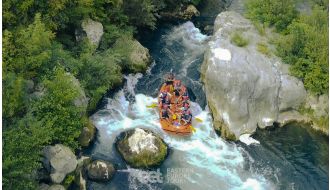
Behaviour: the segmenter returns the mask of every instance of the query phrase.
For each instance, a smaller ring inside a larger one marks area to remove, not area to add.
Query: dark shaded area
[[[246,146],[245,144],[239,143],[245,150],[245,155],[247,162],[246,169],[259,173],[272,181],[278,189],[297,189],[314,190],[328,189],[329,183],[329,151],[328,137],[314,130],[309,126],[300,126],[293,124],[280,128],[270,128],[266,130],[262,130],[258,129],[253,138],[260,141],[260,145],[254,145]],[[248,159],[249,155],[252,159]]]

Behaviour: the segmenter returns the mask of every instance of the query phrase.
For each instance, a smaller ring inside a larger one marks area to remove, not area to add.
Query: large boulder
[[[87,174],[89,179],[94,181],[98,181],[105,182],[110,180],[113,176],[115,172],[115,170],[114,166],[110,163],[105,161],[95,160],[87,166]]]
[[[92,161],[90,157],[82,156],[83,157],[79,158],[77,162],[78,162],[77,167],[74,174],[74,182],[76,186],[77,187],[81,190],[86,190],[86,182],[85,169]]]
[[[76,157],[73,152],[69,148],[65,146],[60,144],[56,144],[55,146],[46,146],[43,150],[43,164],[45,168],[50,173],[51,181],[54,183],[61,183],[66,176],[68,174],[72,172],[76,169],[77,164],[77,160]]]
[[[65,190],[65,187],[61,185],[57,184],[55,184],[51,186],[47,189],[50,190]]]
[[[76,40],[79,41],[83,39],[86,36],[90,43],[98,47],[99,44],[101,40],[102,36],[104,32],[102,23],[95,21],[89,18],[84,20],[83,20],[81,24],[81,29],[76,29],[75,33],[76,37]]]
[[[137,40],[133,40],[133,42],[131,45],[132,50],[130,53],[130,61],[136,71],[141,72],[145,70],[151,62],[151,57],[149,53],[149,50],[140,44]]]
[[[81,115],[84,115],[87,109],[88,104],[89,100],[86,96],[86,95],[82,86],[81,85],[80,81],[76,78],[70,73],[66,73],[67,77],[68,75],[68,80],[70,80],[75,88],[77,89],[79,94],[75,100],[73,102],[74,105],[82,110]]]
[[[81,133],[78,139],[81,146],[84,147],[88,147],[93,140],[94,140],[96,132],[96,128],[90,120],[88,120],[88,122],[86,126],[82,128]]]
[[[263,43],[268,43],[264,36],[260,36],[252,23],[237,13],[228,11],[229,12],[223,12],[217,16],[214,26],[214,33],[212,38],[205,53],[204,62],[201,70],[207,101],[213,116],[213,121],[215,129],[225,138],[236,140],[244,133],[253,133],[257,127],[263,128],[273,125],[278,119],[280,113],[298,109],[304,101],[306,97],[306,91],[301,81],[289,75],[288,70],[277,57],[264,54],[258,51],[258,44]],[[235,33],[240,34],[243,38],[248,39],[248,43],[246,47],[239,47],[232,43],[232,37]]]
[[[304,107],[308,109],[309,109],[313,110],[315,116],[317,117],[328,116],[329,114],[329,96],[326,94],[325,94],[318,96],[312,94],[308,94],[305,105]]]
[[[139,128],[135,128],[135,129],[124,132],[119,136],[116,143],[116,147],[123,158],[127,163],[134,167],[149,167],[153,166],[158,165],[163,162],[167,154],[167,146],[161,138],[157,135],[151,131],[144,129]]]
[[[130,38],[121,38],[117,39],[113,47],[116,53],[117,52],[122,55],[126,55],[123,58],[123,62],[124,68],[130,70],[128,71],[136,73],[139,72],[145,72],[148,66],[150,65],[151,61],[151,57],[149,53],[149,50],[140,44],[137,40]]]

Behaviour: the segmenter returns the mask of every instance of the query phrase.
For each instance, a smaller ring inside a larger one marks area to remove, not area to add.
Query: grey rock
[[[41,190],[48,190],[50,186],[47,184],[43,183],[39,185],[38,189]]]
[[[213,116],[213,121],[215,129],[221,132],[221,135],[226,138],[236,140],[241,135],[245,133],[253,133],[257,127],[263,128],[274,124],[278,119],[280,113],[288,110],[297,109],[304,101],[306,96],[306,92],[301,81],[291,76],[287,75],[287,67],[283,66],[279,58],[262,54],[257,49],[257,44],[266,41],[265,37],[260,36],[252,23],[243,17],[238,13],[227,11],[229,12],[223,12],[217,16],[214,27],[214,34],[204,55],[204,62],[201,70],[207,101]],[[231,42],[231,36],[235,32],[239,32],[245,38],[249,40],[249,44],[245,47],[238,47]]]
[[[96,132],[96,129],[94,125],[91,122],[86,125],[88,126],[83,127],[83,128],[80,135],[78,140],[82,147],[86,147],[89,146],[90,143],[94,140]]]
[[[121,134],[118,139],[116,143],[116,147],[123,158],[127,163],[134,167],[148,168],[148,167],[157,165],[164,161],[166,157],[168,148],[160,136],[153,132],[149,130],[138,128],[134,128],[136,129],[126,131]]]
[[[66,75],[68,76],[68,80],[70,80],[75,88],[77,89],[79,94],[75,100],[74,99],[73,103],[76,107],[81,108],[82,111],[81,115],[84,115],[87,109],[88,104],[89,100],[86,96],[86,95],[82,86],[81,85],[79,80],[72,75],[72,74],[67,72]]]
[[[73,152],[69,148],[65,146],[60,144],[56,144],[55,146],[46,146],[43,150],[43,164],[50,174],[51,179],[53,183],[61,183],[67,174],[71,173],[75,170],[77,165],[77,161],[76,157]]]
[[[64,186],[57,184],[55,184],[51,186],[47,189],[50,190],[65,190]]]
[[[326,94],[325,94],[318,96],[314,95],[309,93],[306,100],[305,107],[313,110],[315,116],[319,118],[320,117],[324,116],[328,116],[329,115],[328,111],[329,113],[328,107],[329,109],[329,96]]]
[[[90,157],[82,156],[83,157],[79,158],[77,162],[78,162],[77,167],[75,171],[75,176],[74,183],[78,186],[80,190],[86,190],[86,183],[85,168],[87,168],[88,164],[90,164],[92,161]]]
[[[135,65],[136,68],[141,68],[139,67],[147,68],[147,67],[151,62],[151,57],[149,53],[149,50],[140,44],[137,40],[133,40],[132,46],[131,47],[133,48],[130,54],[130,62],[133,64],[131,65]]]
[[[115,168],[114,167],[111,163],[104,161],[103,161],[98,160],[94,161],[87,166],[87,174],[89,179],[92,180],[97,181],[101,181],[105,182],[110,180],[113,176],[115,172]]]
[[[98,46],[104,32],[103,31],[103,25],[99,22],[95,21],[91,19],[85,19],[84,21],[83,19],[81,26],[83,30],[86,34],[86,35],[89,40],[93,45]]]

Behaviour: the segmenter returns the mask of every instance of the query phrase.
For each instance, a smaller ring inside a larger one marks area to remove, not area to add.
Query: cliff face
[[[306,93],[302,82],[294,77],[288,75],[288,68],[277,57],[269,55],[263,54],[258,47],[261,43],[265,43],[265,37],[259,35],[253,24],[239,14],[234,12],[222,12],[215,20],[213,37],[208,44],[201,71],[208,104],[213,115],[214,128],[219,131],[223,137],[230,139],[238,139],[241,134],[248,133],[252,133],[256,130],[257,126],[261,128],[273,125],[274,122],[278,122],[279,115],[285,112],[297,110],[301,104],[305,101]],[[232,42],[233,34],[239,34],[242,38],[247,40],[247,45],[244,47],[239,47]]]

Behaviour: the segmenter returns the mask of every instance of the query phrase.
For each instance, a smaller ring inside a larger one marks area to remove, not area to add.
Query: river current
[[[103,159],[113,162],[118,170],[110,183],[99,183],[88,181],[88,189],[173,189],[192,190],[235,189],[239,190],[300,189],[328,189],[328,165],[328,138],[306,127],[294,126],[264,130],[259,130],[246,142],[229,142],[218,136],[213,129],[211,116],[207,107],[203,86],[200,81],[200,67],[203,61],[203,56],[209,36],[202,34],[191,21],[179,24],[163,24],[150,36],[142,40],[143,45],[149,49],[154,61],[145,75],[139,74],[125,76],[126,81],[124,87],[108,97],[104,98],[104,104],[91,118],[98,130],[96,141],[85,153],[96,159]],[[193,101],[192,108],[193,115],[201,118],[203,122],[193,121],[196,132],[190,137],[181,137],[169,135],[161,129],[156,109],[146,107],[156,101],[157,92],[162,82],[162,76],[168,72],[173,72],[188,88]],[[123,131],[137,127],[149,128],[159,134],[170,147],[168,156],[162,165],[150,170],[132,169],[121,159],[114,146],[115,139]],[[141,173],[145,175],[157,174],[161,180],[156,181],[141,180]]]

